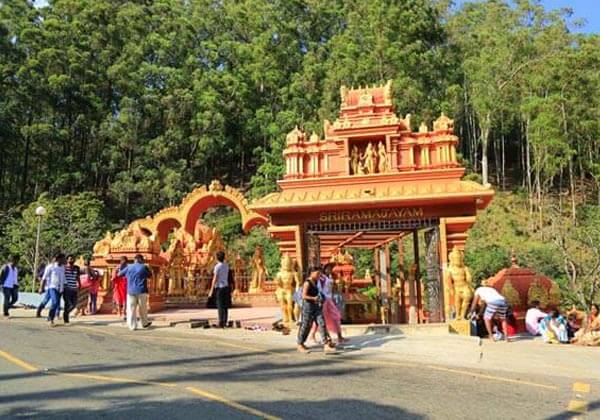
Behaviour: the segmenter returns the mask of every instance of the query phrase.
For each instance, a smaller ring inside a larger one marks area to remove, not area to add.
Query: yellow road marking
[[[432,365],[423,365],[421,366],[428,369],[440,371],[489,380],[518,384],[542,388],[552,390],[558,390],[559,387],[552,385],[543,384],[534,382],[491,375],[478,373],[466,370],[455,369]],[[381,361],[371,360],[367,361],[363,360],[354,360],[350,363],[370,365],[377,365],[401,367],[410,367],[414,368],[418,365],[408,363],[385,361]]]
[[[568,405],[568,411],[572,412],[581,413],[586,413],[588,409],[588,404],[586,401],[576,400],[571,400]]]
[[[73,326],[76,328],[83,328],[92,332],[134,340],[136,339],[149,340],[154,340],[166,342],[179,341],[189,342],[206,341],[228,347],[269,354],[275,354],[282,357],[290,357],[290,355],[281,354],[276,352],[251,346],[230,343],[214,337],[195,337],[191,338],[177,337],[164,337],[145,334],[118,334],[95,328],[83,326]],[[551,390],[558,390],[559,386],[544,384],[528,381],[472,372],[467,370],[454,369],[433,365],[420,365],[419,367],[467,376],[496,381],[523,385],[541,388]],[[398,362],[375,360],[343,360],[344,362],[357,364],[370,365],[377,365],[415,368],[416,364]]]
[[[218,402],[246,413],[257,416],[257,417],[270,420],[280,420],[280,418],[275,416],[270,415],[255,409],[236,402],[225,398],[215,394],[205,391],[195,387],[186,387],[186,391],[187,390],[192,393],[207,399]]]
[[[107,376],[103,375],[99,375],[76,373],[72,373],[57,371],[50,372],[62,376],[88,379],[107,382],[124,383],[129,383],[136,384],[157,386],[174,388],[178,385],[171,383],[158,382],[150,381],[140,380],[122,377]]]
[[[590,384],[581,382],[575,382],[573,385],[573,391],[577,393],[589,393],[591,388]]]
[[[508,378],[478,373],[465,370],[461,370],[441,367],[439,366],[428,365],[427,367],[434,370],[443,371],[463,375],[503,382],[511,383],[530,386],[535,387],[552,390],[558,390],[559,386],[543,384],[534,382]]]
[[[7,352],[0,350],[0,356],[1,356],[10,362],[16,365],[21,367],[26,370],[32,372],[36,372],[40,370],[37,367],[30,364],[14,356]]]
[[[138,384],[173,388],[177,388],[177,384],[171,383],[160,382],[139,380],[130,378],[78,373],[71,373],[59,371],[51,371],[50,373],[60,376],[88,379],[105,382]],[[186,387],[185,389],[193,394],[201,396],[209,400],[217,402],[243,412],[262,418],[270,420],[281,420],[278,417],[269,415],[265,413],[210,392],[194,387]],[[26,370],[33,372],[39,372],[38,368],[14,356],[7,352],[0,350],[0,355],[10,362],[21,367]]]

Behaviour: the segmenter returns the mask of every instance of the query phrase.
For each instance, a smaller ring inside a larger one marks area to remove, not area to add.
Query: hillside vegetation
[[[101,228],[115,228],[180,201],[193,187],[217,179],[243,189],[253,198],[274,190],[283,170],[281,154],[285,136],[295,125],[321,133],[323,119],[336,119],[340,85],[363,86],[394,79],[396,113],[411,114],[415,130],[421,122],[430,124],[442,111],[454,118],[462,158],[471,178],[517,195],[500,195],[472,233],[468,257],[480,277],[491,274],[514,246],[520,259],[559,279],[575,300],[589,302],[597,290],[588,283],[597,276],[596,236],[597,206],[600,201],[600,166],[598,140],[600,117],[600,35],[575,33],[570,9],[545,10],[537,0],[467,2],[457,9],[449,0],[352,1],[330,0],[152,0],[49,0],[47,7],[37,8],[28,0],[0,1],[0,211],[1,255],[11,251],[29,252],[22,237],[36,220],[29,215],[38,199],[62,209],[61,200],[91,201],[99,210],[88,214],[90,225],[72,252],[97,239]]]

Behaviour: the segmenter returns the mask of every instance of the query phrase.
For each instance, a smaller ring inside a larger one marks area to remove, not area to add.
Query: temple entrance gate
[[[281,190],[254,201],[249,208],[270,219],[269,233],[277,240],[281,252],[297,259],[304,269],[330,261],[336,261],[337,276],[341,276],[344,289],[349,284],[358,288],[350,258],[343,250],[345,246],[375,249],[374,259],[379,280],[378,290],[383,312],[377,315],[378,320],[400,322],[443,321],[448,303],[443,298],[442,272],[448,261],[448,251],[455,247],[462,250],[477,213],[488,205],[495,193],[490,187],[462,179],[465,171],[457,159],[458,140],[453,131],[453,121],[443,114],[430,125],[423,121],[417,131],[413,131],[409,113],[403,118],[396,116],[393,101],[392,80],[381,86],[352,88],[340,87],[340,116],[333,122],[324,120],[322,133],[308,133],[296,126],[286,137],[286,146],[283,152],[287,171],[278,184]],[[389,244],[397,240],[399,252],[404,252],[402,238],[413,237],[413,262],[396,284],[391,285]],[[422,235],[425,248],[425,271],[419,267],[419,239]],[[346,290],[348,300],[367,305],[360,293],[354,293],[351,287]],[[386,312],[386,299],[399,302],[400,312],[394,313],[393,306]],[[423,284],[419,279],[421,271],[425,274]]]

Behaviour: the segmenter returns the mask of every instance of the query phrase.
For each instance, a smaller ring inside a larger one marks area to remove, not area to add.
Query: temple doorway
[[[305,266],[323,265],[329,263],[334,264],[333,275],[338,288],[344,292],[347,322],[418,323],[441,321],[443,308],[441,279],[439,222],[436,218],[419,220],[352,223],[312,223],[305,226],[306,261]]]

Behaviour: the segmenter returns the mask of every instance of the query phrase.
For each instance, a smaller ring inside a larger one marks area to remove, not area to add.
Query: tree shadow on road
[[[155,419],[186,419],[194,418],[209,419],[254,419],[260,417],[249,414],[219,403],[189,396],[181,396],[177,399],[166,401],[159,401],[149,398],[125,398],[106,395],[101,400],[98,407],[74,406],[55,408],[45,407],[43,398],[30,403],[11,407],[3,413],[3,418],[41,417],[50,419],[65,418],[88,419],[106,418],[117,419],[129,419],[142,418],[146,420]],[[328,418],[333,419],[403,419],[416,420],[425,419],[426,416],[411,412],[403,408],[356,399],[305,400],[301,399],[290,399],[273,401],[237,400],[236,402],[260,411],[266,414],[286,419]]]

